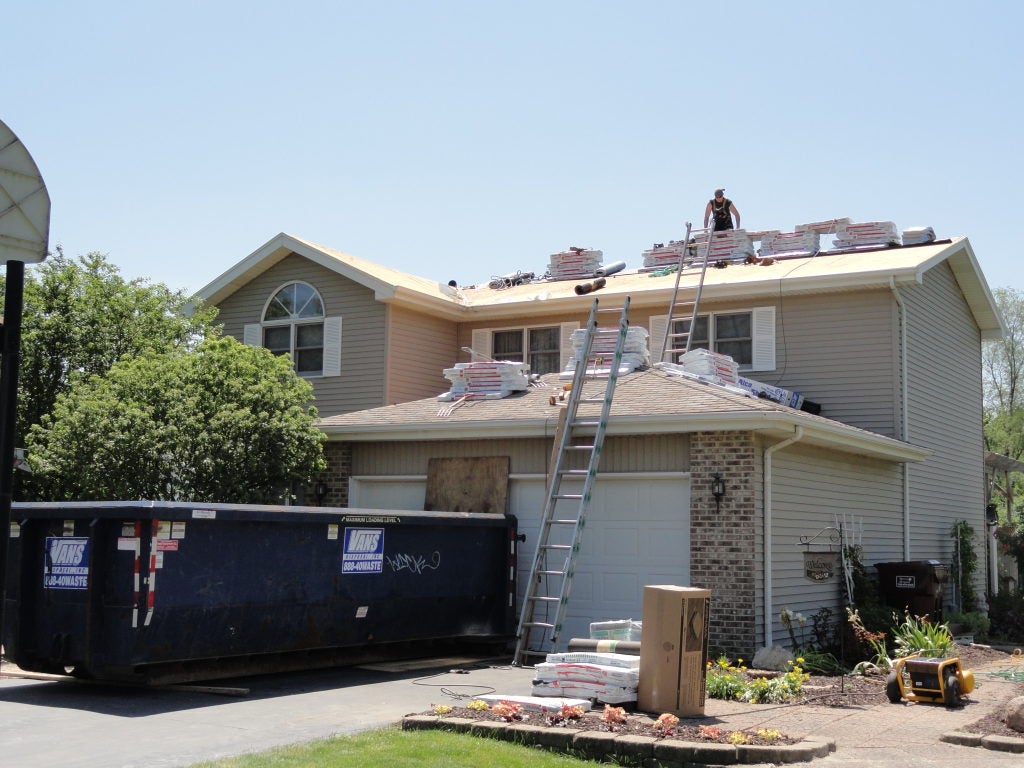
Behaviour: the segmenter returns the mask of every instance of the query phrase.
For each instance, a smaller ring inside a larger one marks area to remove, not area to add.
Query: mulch
[[[544,727],[557,727],[581,731],[599,731],[710,743],[734,743],[738,737],[748,744],[769,745],[792,744],[798,740],[783,734],[767,734],[743,730],[740,738],[727,729],[717,730],[684,721],[666,734],[655,729],[655,719],[644,713],[631,712],[626,704],[628,717],[624,723],[608,724],[603,719],[604,705],[598,705],[580,719],[561,719],[551,713],[523,712],[517,721]],[[843,707],[862,707],[888,703],[884,675],[852,676],[826,676],[812,675],[803,686],[803,696],[790,702],[792,706]],[[979,645],[960,645],[955,654],[966,669],[974,669],[1010,659],[1005,652]],[[1001,718],[1001,712],[998,708],[993,713],[965,727],[965,731],[987,735],[999,735],[1024,739],[1024,734],[1009,728]],[[456,706],[448,716],[476,720],[502,721],[501,717],[489,710],[476,711]],[[1024,695],[1024,682],[1017,683],[1014,695]],[[436,714],[430,711],[419,714]]]

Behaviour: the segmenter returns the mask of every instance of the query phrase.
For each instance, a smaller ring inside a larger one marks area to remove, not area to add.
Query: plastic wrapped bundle
[[[663,268],[677,265],[687,249],[686,242],[681,241],[670,241],[666,244],[656,243],[649,250],[642,251],[644,268],[650,270]],[[691,247],[686,255],[691,258],[697,258],[696,248]]]
[[[743,229],[734,229],[714,233],[708,255],[709,264],[721,261],[728,261],[743,260],[748,256],[756,255],[753,246],[752,240]],[[697,245],[697,256],[702,259],[704,255],[709,233],[699,233],[694,239]]]
[[[603,252],[599,250],[594,250],[576,247],[550,255],[548,273],[551,279],[557,280],[593,277],[595,273],[602,265]]]
[[[851,223],[841,225],[836,232],[837,237],[832,243],[839,248],[851,248],[867,246],[895,245],[900,243],[900,236],[896,225],[890,221]]]
[[[840,226],[848,225],[853,221],[848,217],[844,217],[798,225],[795,228],[796,231],[811,231],[827,235],[836,233]]]
[[[609,683],[625,687],[637,687],[640,668],[627,668],[589,663],[568,662],[550,663],[546,662],[535,664],[535,680],[546,682],[557,681],[565,681],[595,683]]]
[[[645,328],[638,326],[630,326],[627,330],[618,372],[620,375],[649,365],[649,357],[647,341],[648,334]],[[598,330],[591,344],[591,360],[587,370],[591,376],[608,376],[610,372],[618,336],[618,329],[603,328]],[[560,376],[562,378],[572,378],[576,364],[582,355],[587,333],[586,329],[575,329],[572,334],[573,354]]]
[[[532,690],[533,696],[574,697],[593,699],[601,703],[615,704],[636,701],[637,697],[637,688],[606,683],[560,680],[548,681],[534,680]]]
[[[932,227],[928,226],[926,227],[914,227],[903,230],[902,237],[902,241],[904,245],[913,245],[929,243],[935,241],[935,233]]]
[[[770,256],[784,254],[802,254],[813,255],[820,250],[820,234],[812,229],[793,232],[777,232],[767,235],[761,239],[760,256]]]
[[[680,356],[678,364],[683,370],[703,376],[713,377],[720,382],[736,385],[739,381],[738,364],[729,356],[703,349],[694,349]]]
[[[738,384],[756,397],[770,400],[790,407],[799,409],[803,405],[804,397],[801,393],[788,390],[777,386],[769,385],[740,376]]]
[[[639,670],[640,658],[636,655],[583,651],[552,653],[547,654],[546,661],[552,663],[600,664],[606,666],[628,669]]]
[[[526,390],[529,386],[529,366],[525,363],[513,361],[459,363],[452,368],[443,370],[444,375],[452,382],[450,391],[438,396],[438,400],[447,401],[463,397],[486,399],[498,399],[507,396],[513,392]]]

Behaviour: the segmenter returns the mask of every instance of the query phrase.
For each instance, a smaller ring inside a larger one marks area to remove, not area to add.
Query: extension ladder
[[[555,650],[566,613],[582,534],[600,459],[606,429],[628,329],[629,297],[619,309],[600,310],[598,300],[594,300],[576,361],[570,393],[556,437],[545,502],[540,521],[537,544],[531,567],[517,630],[514,664],[522,666],[530,655],[544,657],[547,652]],[[584,389],[585,380],[606,377],[603,395],[586,397]],[[599,328],[597,322],[598,313],[620,311],[618,328]],[[581,416],[578,409],[582,403],[601,403],[599,416]],[[582,480],[582,488],[575,492],[566,492],[562,483],[568,479],[575,481]]]
[[[695,231],[708,233],[703,258],[699,259],[701,272],[693,301],[678,302],[680,276],[686,264],[691,234],[693,231],[691,222],[687,222],[683,248],[675,274],[675,280],[669,306],[665,335],[663,339],[659,362],[677,362],[673,359],[666,360],[666,354],[672,351],[677,353],[682,345],[682,353],[689,352],[691,349],[708,262],[715,229],[713,220],[712,227]],[[676,330],[677,323],[685,323],[686,331]]]

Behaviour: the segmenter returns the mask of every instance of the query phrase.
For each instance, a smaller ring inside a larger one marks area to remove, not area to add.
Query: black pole
[[[13,487],[15,429],[17,414],[17,401],[24,281],[24,263],[19,261],[7,261],[4,304],[2,358],[0,365],[0,645],[4,637],[4,611],[6,599],[6,584]]]

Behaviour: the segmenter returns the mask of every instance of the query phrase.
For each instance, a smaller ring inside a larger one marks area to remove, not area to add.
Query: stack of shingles
[[[548,653],[545,663],[536,664],[532,694],[538,696],[577,697],[612,704],[636,701],[639,676],[640,657],[622,654],[589,652]]]
[[[666,244],[656,243],[649,249],[643,251],[643,269],[652,270],[676,266],[686,250],[686,242],[681,241],[670,241]],[[691,247],[689,256],[696,255]]]
[[[597,269],[602,266],[603,251],[576,247],[572,247],[565,251],[553,254],[549,258],[548,276],[554,280],[563,280],[593,277]]]
[[[895,224],[890,221],[879,221],[875,222],[849,223],[838,226],[836,232],[836,238],[832,243],[838,248],[853,248],[873,246],[899,245],[900,241],[900,234]]]
[[[935,233],[932,227],[928,226],[926,227],[913,227],[903,230],[902,235],[902,241],[904,245],[915,245],[929,243],[935,241]]]
[[[744,229],[734,229],[714,233],[708,256],[708,263],[713,264],[719,262],[743,261],[749,256],[755,256],[752,240]],[[697,256],[703,259],[707,242],[708,232],[697,234],[694,239],[697,244]]]
[[[715,379],[718,383],[733,384],[739,384],[739,370],[738,365],[730,356],[703,349],[694,349],[680,356],[678,363],[684,371]]]
[[[797,225],[795,231],[814,231],[821,235],[830,235],[835,234],[840,227],[851,223],[853,221],[848,217],[843,217]]]
[[[787,232],[776,231],[765,235],[761,240],[760,254],[762,257],[784,255],[813,255],[820,250],[819,240],[821,235],[816,231],[809,229],[803,231]]]
[[[649,365],[649,357],[647,341],[649,333],[641,326],[630,326],[626,333],[618,374],[621,375]],[[615,329],[601,328],[591,343],[591,360],[587,368],[587,373],[596,376],[606,376],[610,373],[617,340],[617,333]],[[573,355],[568,361],[565,370],[560,374],[561,378],[572,378],[577,362],[582,355],[587,333],[586,329],[576,329],[572,334]]]
[[[523,362],[505,361],[459,363],[452,368],[443,370],[444,375],[452,382],[450,391],[438,396],[438,400],[449,401],[464,397],[475,399],[497,399],[505,397],[513,392],[526,390],[529,386],[529,366]]]

